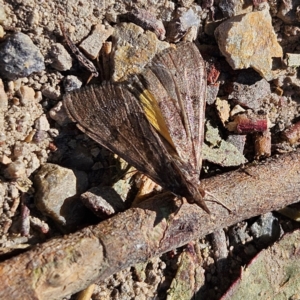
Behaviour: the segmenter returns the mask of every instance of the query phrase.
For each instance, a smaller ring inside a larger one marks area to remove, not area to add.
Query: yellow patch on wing
[[[139,96],[146,116],[148,120],[155,129],[167,140],[172,147],[176,150],[175,146],[172,140],[167,127],[164,119],[162,115],[161,111],[155,98],[148,90],[144,90]]]

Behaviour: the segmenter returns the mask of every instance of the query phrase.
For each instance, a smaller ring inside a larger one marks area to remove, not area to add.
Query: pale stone
[[[96,59],[101,49],[103,44],[113,33],[114,29],[111,27],[105,28],[105,26],[101,24],[97,24],[94,29],[91,35],[88,36],[80,45],[81,50],[83,50],[88,57],[92,59]]]
[[[113,41],[114,47],[113,58],[114,72],[112,77],[113,81],[122,81],[127,79],[129,75],[139,73],[144,67],[155,55],[159,51],[168,47],[168,43],[159,41],[155,33],[148,31],[144,32],[142,28],[132,23],[121,23],[115,27],[115,31],[113,35]]]
[[[83,206],[77,197],[81,193],[87,188],[87,175],[83,172],[74,172],[73,170],[61,167],[56,164],[48,164],[43,165],[34,177],[34,185],[36,190],[35,199],[35,203],[38,209],[62,225],[69,225],[81,219],[80,214],[82,212]]]
[[[268,80],[272,80],[274,76],[272,72],[272,57],[282,57],[283,52],[281,47],[277,41],[276,36],[271,21],[271,17],[268,10],[263,10],[233,17],[227,20],[217,27],[215,34],[220,50],[233,69],[243,69],[251,67],[259,73],[263,77]]]
[[[3,156],[0,156],[0,163],[4,165],[7,165],[11,163],[12,162],[10,158],[5,155],[1,155]]]
[[[48,131],[50,129],[50,125],[45,114],[41,115],[36,121],[35,119],[35,129],[39,130]]]
[[[22,104],[24,105],[31,104],[33,102],[35,102],[35,92],[33,88],[26,86],[21,86],[19,92],[21,99],[20,99]]]
[[[287,65],[289,66],[296,67],[300,66],[300,54],[298,53],[287,53],[286,55],[287,61]]]
[[[4,89],[4,85],[2,80],[0,77],[0,112],[3,111],[7,110],[8,104],[8,97]]]

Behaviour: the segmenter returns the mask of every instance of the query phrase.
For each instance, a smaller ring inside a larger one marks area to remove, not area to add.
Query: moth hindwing
[[[99,86],[90,86],[71,92],[64,97],[64,105],[70,117],[77,122],[77,126],[95,141],[118,155],[160,185],[177,195],[185,197],[190,203],[197,203],[200,207],[209,212],[199,189],[199,177],[201,168],[206,88],[206,76],[204,62],[195,44],[185,42],[178,45],[176,49],[170,48],[155,56],[142,73],[138,75],[131,85],[120,83],[105,83]]]

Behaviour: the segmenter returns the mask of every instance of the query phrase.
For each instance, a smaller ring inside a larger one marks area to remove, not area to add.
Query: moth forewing
[[[203,138],[204,111],[205,99],[205,72],[203,60],[196,46],[191,43],[182,43],[175,49],[170,48],[155,57],[138,78],[131,85],[106,83],[99,86],[90,86],[66,95],[64,99],[64,103],[67,113],[78,123],[78,127],[97,142],[118,155],[161,186],[179,196],[183,196],[191,203],[196,203],[206,211],[209,212],[198,187],[201,162],[201,150]]]

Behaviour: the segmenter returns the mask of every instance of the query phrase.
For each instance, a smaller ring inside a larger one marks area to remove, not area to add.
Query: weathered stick
[[[269,159],[266,163],[250,166],[245,169],[228,173],[202,181],[202,188],[210,192],[221,202],[231,209],[231,213],[217,202],[206,202],[213,215],[209,215],[195,205],[183,204],[178,212],[181,201],[175,199],[170,193],[155,197],[143,203],[141,208],[133,208],[95,226],[89,227],[68,236],[51,240],[33,249],[0,264],[0,299],[58,299],[81,290],[96,280],[104,279],[120,270],[185,244],[192,240],[212,232],[216,229],[231,225],[237,222],[272,210],[281,208],[289,204],[299,201],[300,191],[300,151]]]

